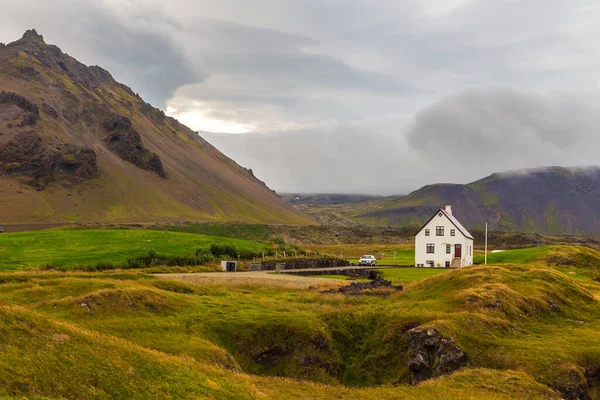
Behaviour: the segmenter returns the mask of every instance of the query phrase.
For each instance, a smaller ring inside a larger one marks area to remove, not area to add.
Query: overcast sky
[[[49,41],[86,64],[99,64],[150,102],[184,122],[278,191],[315,192],[371,192],[381,194],[407,193],[426,184],[441,182],[465,183],[499,171],[546,165],[599,165],[600,124],[600,3],[593,0],[298,0],[0,0],[0,43],[18,39],[26,29],[35,28]]]

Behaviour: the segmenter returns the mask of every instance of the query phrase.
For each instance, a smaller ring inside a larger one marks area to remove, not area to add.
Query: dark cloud
[[[550,165],[573,166],[598,164],[597,150],[600,145],[600,137],[596,134],[600,121],[600,108],[597,102],[563,94],[540,94],[504,86],[492,86],[469,90],[442,100],[420,111],[412,121],[397,120],[371,121],[340,125],[327,129],[275,134],[209,135],[210,139],[222,150],[266,179],[278,190],[392,194],[407,193],[426,184],[442,182],[467,183],[495,172]]]
[[[543,165],[582,165],[595,163],[600,112],[598,106],[600,55],[598,47],[600,5],[592,0],[531,0],[527,2],[494,0],[329,0],[202,0],[86,0],[28,1],[4,0],[0,17],[0,42],[15,39],[27,28],[35,28],[84,63],[101,65],[148,100],[162,107],[195,129],[216,132],[254,132],[241,136],[208,135],[227,153],[255,171],[277,190],[398,193],[409,191],[424,184],[441,181],[465,182],[496,171]],[[376,153],[375,160],[364,160]]]
[[[2,41],[10,41],[18,39],[26,29],[34,28],[45,37],[46,42],[58,45],[64,51],[85,63],[99,65],[108,70],[120,81],[130,86],[147,100],[159,106],[164,106],[166,101],[178,87],[189,83],[200,82],[205,78],[205,74],[184,51],[177,39],[177,33],[182,27],[164,13],[163,7],[152,2],[118,2],[122,5],[107,1],[94,2],[90,1],[68,0],[53,2],[34,0],[25,2],[9,0],[5,0],[2,5],[3,11],[0,15]]]

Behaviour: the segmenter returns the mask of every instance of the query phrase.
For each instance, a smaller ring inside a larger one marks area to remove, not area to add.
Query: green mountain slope
[[[160,221],[177,220],[236,221],[301,224],[310,223],[308,218],[285,203],[249,170],[242,168],[188,128],[146,103],[128,87],[115,81],[107,71],[95,66],[87,67],[52,45],[48,45],[35,31],[28,31],[20,40],[0,47],[0,223],[12,223],[82,221]]]

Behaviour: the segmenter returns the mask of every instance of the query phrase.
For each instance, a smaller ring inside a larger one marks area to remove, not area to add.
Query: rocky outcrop
[[[0,104],[5,104],[12,105],[16,106],[25,112],[26,114],[21,124],[23,126],[30,126],[35,124],[40,118],[39,112],[39,108],[33,103],[26,98],[16,93],[12,92],[8,92],[2,91],[0,94]]]
[[[428,379],[450,374],[463,367],[468,365],[469,358],[467,353],[457,345],[453,339],[444,337],[436,330],[417,327],[410,330],[407,334],[407,339],[409,350],[408,368],[409,368],[411,384],[417,384]]]
[[[104,122],[104,128],[110,133],[104,140],[105,145],[122,159],[135,165],[139,168],[153,172],[165,179],[166,177],[160,157],[143,146],[140,134],[133,128],[130,119],[119,115],[115,115]]]
[[[37,190],[44,190],[50,182],[64,181],[76,184],[98,176],[96,153],[90,148],[79,147],[67,144],[56,147],[51,147],[45,144],[39,135],[31,131],[20,133],[0,148],[0,175],[18,177],[22,182],[32,186]]]
[[[397,286],[392,284],[392,282],[385,280],[379,276],[370,282],[353,282],[349,285],[341,287],[337,289],[331,289],[320,293],[341,293],[345,295],[353,295],[358,294],[364,291],[371,290],[376,290],[387,289],[399,291],[403,290],[403,286],[399,285]],[[371,272],[376,272],[374,271],[368,271]]]
[[[42,106],[42,111],[54,119],[58,119],[59,117],[58,113],[54,108],[49,105],[45,103],[43,103]]]
[[[586,371],[586,375],[580,371],[570,370],[563,383],[557,384],[551,384],[550,386],[557,390],[563,395],[565,400],[591,400],[592,398],[590,394],[590,387],[589,383],[594,381],[589,371]]]

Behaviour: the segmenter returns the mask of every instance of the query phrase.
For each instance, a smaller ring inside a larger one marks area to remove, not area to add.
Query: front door
[[[461,258],[462,256],[462,245],[460,244],[455,244],[455,258]]]

